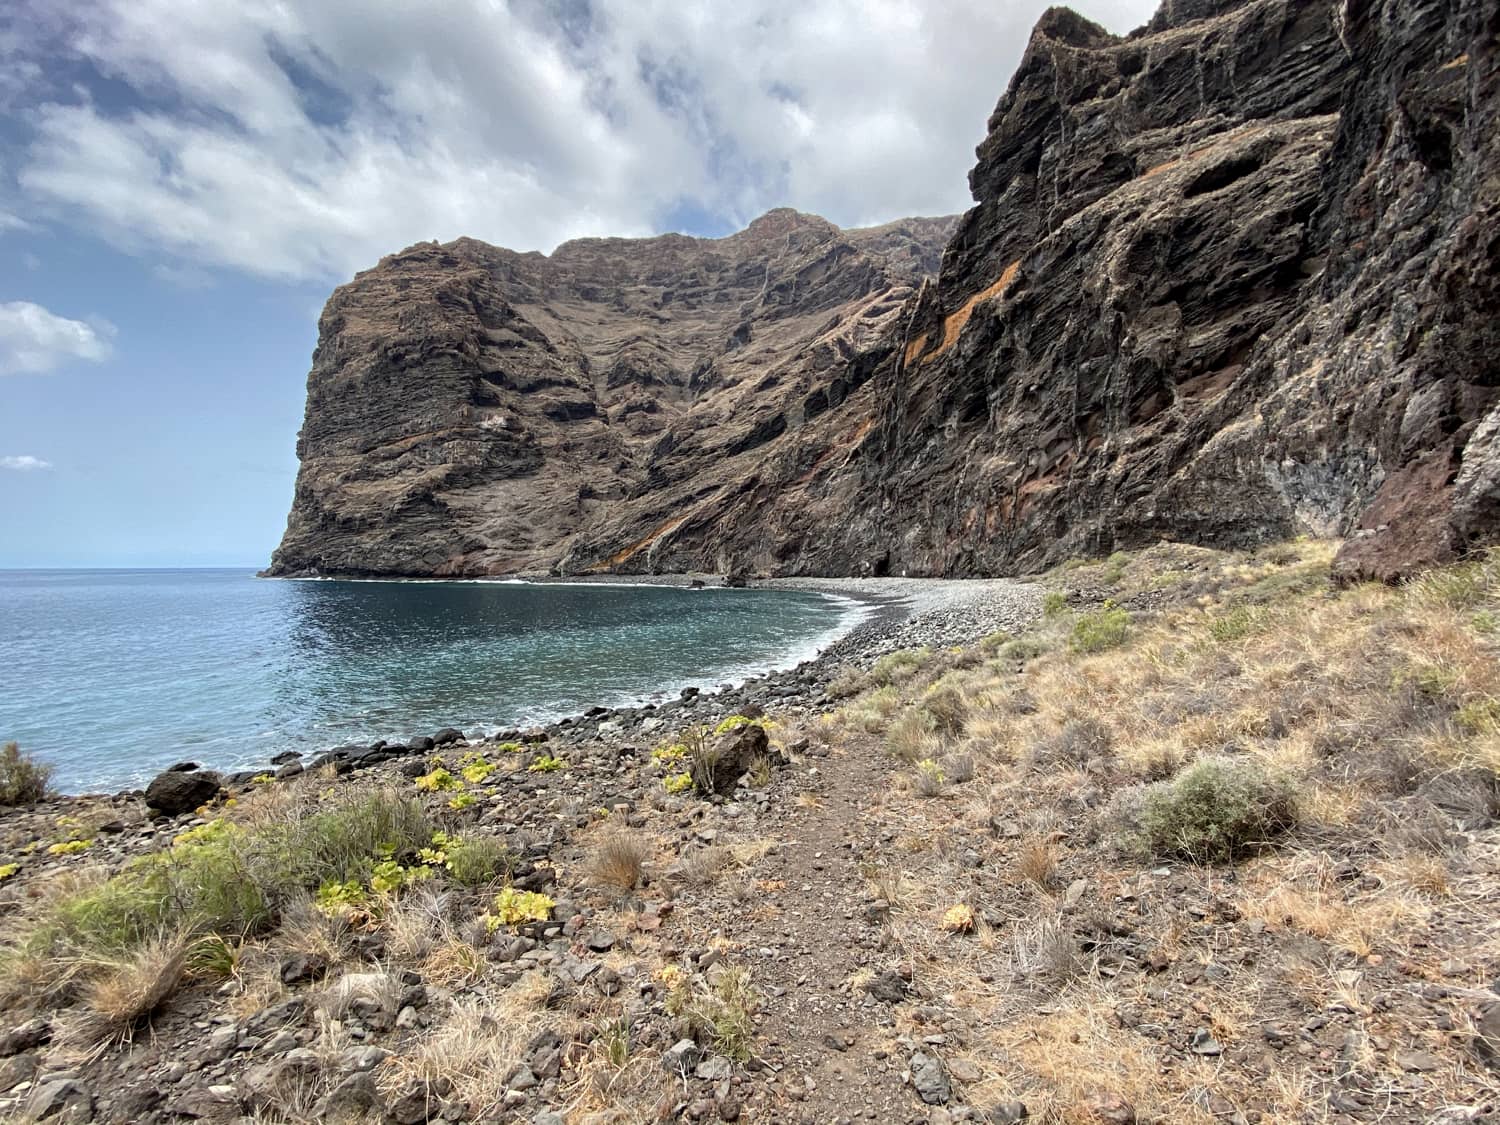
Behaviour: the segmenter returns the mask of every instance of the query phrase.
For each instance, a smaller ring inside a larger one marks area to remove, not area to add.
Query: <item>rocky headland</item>
[[[1046,13],[992,118],[969,181],[977,205],[960,219],[907,220],[856,232],[782,209],[728,238],[587,239],[545,255],[513,253],[470,240],[410,247],[337,290],[325,310],[311,373],[296,495],[270,574],[460,574],[727,571],[781,575],[999,575],[1166,538],[1235,547],[1300,533],[1347,536],[1340,571],[1390,579],[1493,538],[1497,528],[1497,94],[1494,8],[1467,0],[1337,3],[1326,0],[1171,0],[1146,28],[1119,38],[1061,7]]]

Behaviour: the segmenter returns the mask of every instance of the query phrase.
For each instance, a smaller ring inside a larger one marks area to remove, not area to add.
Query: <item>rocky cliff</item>
[[[898,318],[921,280],[936,271],[953,219],[915,219],[849,232],[815,217],[779,209],[729,238],[586,239],[563,244],[550,256],[516,253],[472,240],[413,246],[336,290],[321,319],[298,454],[302,464],[287,533],[273,560],[272,573],[481,574],[658,566],[655,550],[754,475],[768,448],[843,406],[892,349]],[[739,561],[728,553],[708,564],[727,568]]]
[[[729,239],[590,240],[561,246],[549,259],[464,241],[398,253],[336,292],[325,313],[311,377],[296,499],[272,572],[413,573],[683,569],[970,575],[1007,572],[1165,537],[1236,546],[1302,531],[1346,535],[1345,572],[1390,577],[1493,537],[1500,528],[1500,133],[1497,64],[1500,6],[1475,0],[1169,0],[1147,28],[1118,38],[1063,8],[1046,13],[992,118],[969,182],[977,205],[959,221],[914,220],[849,232],[807,216],[775,211]]]

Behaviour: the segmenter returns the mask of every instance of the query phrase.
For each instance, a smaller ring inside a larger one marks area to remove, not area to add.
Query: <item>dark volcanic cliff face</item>
[[[1341,560],[1348,571],[1388,577],[1494,537],[1500,522],[1500,175],[1496,4],[1461,0],[1168,0],[1150,27],[1117,38],[1062,8],[1047,12],[992,119],[970,182],[978,204],[953,229],[935,281],[921,285],[947,223],[914,221],[857,233],[778,211],[731,239],[575,242],[546,259],[463,242],[397,254],[333,296],[313,368],[297,498],[274,569],[412,573],[741,567],[785,573],[1001,573],[1168,536],[1231,545],[1302,531],[1350,536]]]
[[[298,451],[302,466],[286,535],[272,562],[272,573],[477,574],[656,566],[652,547],[684,523],[683,517],[750,476],[769,445],[841,405],[890,349],[893,324],[920,279],[934,272],[953,219],[912,219],[869,230],[843,231],[818,218],[776,210],[730,238],[589,239],[564,244],[553,255],[519,254],[470,240],[412,246],[337,290],[323,313]]]
[[[1493,409],[1496,388],[1495,6],[1436,1],[1332,4],[1265,1],[1246,3],[1169,3],[1147,32],[1118,40],[1062,9],[1047,14],[992,122],[971,182],[978,202],[954,234],[938,284],[923,294],[899,359],[886,374],[879,451],[860,486],[881,497],[891,567],[929,573],[982,573],[1171,536],[1232,545],[1300,531],[1342,534],[1360,526],[1343,563],[1386,576],[1494,531]]]

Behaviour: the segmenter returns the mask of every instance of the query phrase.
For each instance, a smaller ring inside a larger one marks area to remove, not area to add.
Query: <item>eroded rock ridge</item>
[[[272,573],[417,574],[683,570],[961,575],[1006,573],[1164,538],[1237,546],[1303,531],[1349,536],[1340,563],[1346,573],[1390,577],[1494,538],[1500,523],[1500,174],[1497,69],[1500,5],[1472,0],[1168,0],[1149,26],[1119,38],[1063,8],[1046,12],[990,122],[969,182],[977,205],[959,220],[914,219],[848,232],[811,216],[776,210],[730,238],[591,239],[565,244],[547,258],[468,241],[412,246],[340,288],[327,304],[311,374],[296,499]]]

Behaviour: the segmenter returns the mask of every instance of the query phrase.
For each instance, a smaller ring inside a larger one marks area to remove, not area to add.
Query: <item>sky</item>
[[[548,251],[573,236],[665,233],[724,236],[777,205],[817,213],[845,227],[965,210],[974,148],[1045,4],[1039,0],[559,0],[9,0],[0,7],[0,567],[264,566],[284,527],[296,470],[294,448],[319,310],[331,289],[405,245],[466,235],[518,249]],[[1146,22],[1155,0],[1083,0],[1073,6],[1117,33]]]

